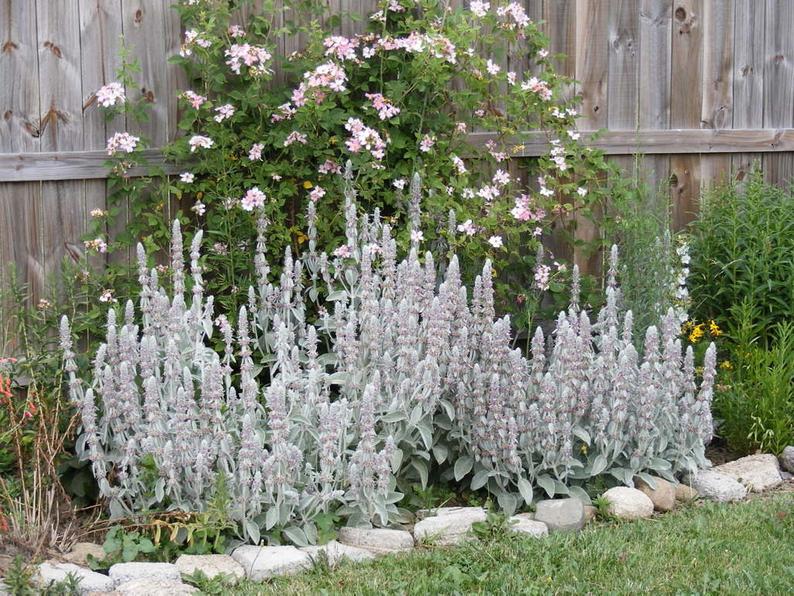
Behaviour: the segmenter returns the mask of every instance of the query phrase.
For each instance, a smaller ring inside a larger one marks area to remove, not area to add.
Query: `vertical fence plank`
[[[82,78],[80,32],[78,0],[60,0],[56,2],[37,2],[37,28],[38,34],[40,99],[42,115],[41,151],[70,151],[83,149]],[[83,183],[78,181],[42,182],[41,197],[43,218],[39,223],[43,232],[40,257],[47,285],[58,286],[61,267],[67,243],[78,244],[85,229],[86,220]]]
[[[764,100],[765,17],[766,3],[755,0],[735,0],[734,33],[733,88],[733,128],[763,128]],[[760,157],[758,154],[733,154],[732,165],[733,176],[739,180],[743,180]]]
[[[703,37],[703,0],[675,0],[673,13],[671,92],[671,128],[700,128],[701,104]],[[698,155],[671,156],[671,181],[673,208],[673,226],[677,229],[684,227],[692,218],[697,209],[700,184],[700,159]]]
[[[789,0],[766,0],[766,54],[764,74],[764,127],[791,127],[794,123],[794,4]],[[794,154],[769,154],[764,157],[764,171],[766,179],[773,183],[782,184],[790,183],[794,174]]]
[[[716,129],[731,128],[733,120],[733,72],[734,36],[734,0],[704,0],[703,56],[703,77],[701,119],[702,127]],[[731,156],[726,154],[701,156],[701,192],[709,187],[726,182],[730,175],[731,163]]]
[[[639,11],[639,36],[638,124],[641,129],[666,129],[670,128],[671,70],[672,0],[641,0]],[[665,193],[669,192],[670,156],[642,156],[640,170],[645,181],[652,190]]]
[[[128,131],[146,137],[153,146],[161,146],[168,141],[168,65],[166,61],[166,14],[170,9],[167,2],[160,0],[123,0],[123,29],[125,42],[140,62],[141,72],[135,75],[139,88],[127,91],[132,100],[144,95],[151,104],[149,120],[143,123],[127,122]]]
[[[38,151],[40,146],[39,134],[40,122],[37,37],[35,4],[27,0],[2,0],[0,4],[0,100],[0,151],[6,153]],[[7,288],[12,267],[16,270],[17,280],[38,288],[37,273],[39,243],[39,229],[31,226],[38,207],[32,200],[38,195],[39,183],[0,183],[0,274],[0,282]]]
[[[580,111],[579,128],[593,130],[604,128],[608,125],[608,67],[609,63],[607,27],[609,12],[609,3],[605,0],[577,0],[576,9],[576,50],[575,71],[582,103]],[[599,254],[588,246],[598,238],[597,212],[588,216],[576,215],[576,241],[584,244],[574,248],[574,260],[583,272],[596,274],[599,263]]]

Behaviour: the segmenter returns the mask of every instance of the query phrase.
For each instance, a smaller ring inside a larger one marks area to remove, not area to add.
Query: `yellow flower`
[[[732,370],[733,366],[732,364],[729,360],[725,360],[720,363],[720,368],[721,368],[725,370]]]
[[[585,456],[588,452],[588,448],[586,444],[582,444],[580,448],[581,453]]]
[[[710,334],[714,337],[718,337],[722,334],[721,330],[714,320],[710,320],[709,323],[709,330]]]
[[[299,231],[296,235],[297,237],[297,241],[299,245],[304,243],[308,238],[305,234]]]
[[[698,342],[702,338],[704,334],[704,324],[699,324],[694,326],[692,330],[689,335],[689,341],[694,344]]]
[[[313,184],[311,181],[307,180],[306,179],[303,183],[303,188],[308,190],[309,189],[313,188]]]

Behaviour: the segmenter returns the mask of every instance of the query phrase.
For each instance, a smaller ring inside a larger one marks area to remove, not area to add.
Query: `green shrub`
[[[718,420],[718,432],[732,449],[746,454],[757,449],[779,453],[785,446],[794,443],[794,321],[780,322],[772,331],[768,330],[769,347],[762,346],[759,337],[759,326],[752,321],[761,317],[748,301],[730,310],[736,322],[730,330],[730,336],[733,341],[729,345],[730,360],[723,361],[725,383],[718,386],[714,402],[715,416]]]
[[[748,299],[757,318],[752,322],[758,328],[759,340],[766,343],[771,339],[776,323],[794,320],[794,194],[791,189],[784,189],[764,182],[761,172],[755,171],[745,186],[733,184],[716,189],[706,196],[701,215],[692,227],[692,260],[691,283],[694,314],[697,320],[714,320],[725,324],[732,307]]]

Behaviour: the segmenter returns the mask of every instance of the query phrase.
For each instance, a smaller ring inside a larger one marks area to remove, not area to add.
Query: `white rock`
[[[331,541],[324,545],[313,545],[299,549],[308,554],[314,562],[324,555],[331,567],[335,566],[345,558],[353,562],[360,562],[374,559],[376,556],[373,552],[361,548],[340,543],[336,541]]]
[[[702,497],[721,502],[725,502],[736,501],[744,499],[747,494],[747,489],[732,477],[713,470],[699,470],[697,474],[691,478],[691,485],[698,493]]]
[[[183,554],[174,563],[181,575],[191,575],[198,571],[202,572],[206,577],[211,579],[222,574],[231,583],[235,583],[240,579],[245,578],[245,572],[241,565],[230,556],[218,554],[204,555],[189,555]]]
[[[548,528],[545,523],[534,520],[534,514],[530,513],[523,513],[512,516],[509,521],[511,531],[522,534],[538,538],[548,536]]]
[[[545,523],[548,528],[549,532],[563,532],[578,531],[584,526],[585,520],[585,512],[583,502],[577,498],[565,498],[563,499],[543,500],[538,502],[536,506],[535,520]]]
[[[180,596],[199,593],[198,589],[194,587],[176,580],[157,578],[141,578],[125,582],[118,586],[114,593],[135,596]]]
[[[344,527],[339,530],[337,539],[340,543],[365,549],[380,554],[409,551],[414,547],[414,540],[410,532],[402,530],[378,528],[371,529],[348,527]]]
[[[50,561],[40,564],[38,570],[38,583],[44,588],[52,582],[60,582],[66,579],[71,572],[79,581],[80,590],[83,594],[95,591],[108,591],[113,589],[115,582],[112,578],[83,567],[70,563],[60,563],[54,561]]]
[[[675,506],[676,496],[676,489],[673,484],[661,478],[653,477],[655,488],[653,488],[647,483],[639,478],[635,483],[635,487],[649,497],[653,504],[655,510],[665,512],[673,510]]]
[[[780,456],[780,464],[784,470],[790,473],[794,473],[794,446],[786,446]]]
[[[470,537],[470,531],[474,523],[485,521],[487,512],[481,507],[455,507],[453,508],[439,508],[435,516],[427,517],[416,524],[413,531],[414,539],[418,542],[430,542],[440,545],[449,545],[458,544]]]
[[[740,482],[752,492],[761,492],[773,488],[782,483],[778,459],[773,454],[760,454],[749,456],[715,467],[714,471],[731,477]]]
[[[299,550],[293,546],[259,546],[246,545],[236,548],[232,554],[232,558],[242,566],[248,578],[255,581],[260,581],[279,575],[293,574],[312,567],[311,557],[306,553]]]
[[[62,556],[67,562],[82,566],[88,566],[88,556],[90,555],[99,560],[103,559],[105,556],[104,548],[98,544],[87,542],[80,542],[73,545],[72,549],[67,553]]]
[[[609,503],[609,512],[617,518],[630,520],[650,517],[653,515],[654,505],[650,498],[644,493],[638,489],[626,487],[614,487],[604,492],[603,496]]]
[[[166,580],[181,581],[181,577],[179,571],[175,565],[169,563],[151,562],[130,562],[126,563],[119,563],[111,566],[108,572],[110,578],[119,584],[139,579]]]

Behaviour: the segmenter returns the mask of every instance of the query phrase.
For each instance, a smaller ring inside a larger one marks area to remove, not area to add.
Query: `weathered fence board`
[[[550,51],[566,54],[556,62],[560,71],[578,81],[566,93],[582,95],[580,130],[609,129],[596,140],[583,137],[625,168],[634,168],[633,153],[643,153],[644,179],[655,186],[670,182],[676,226],[685,224],[696,210],[701,188],[720,176],[744,177],[754,160],[763,160],[767,179],[784,184],[794,173],[794,0],[524,0],[527,12],[550,38]],[[150,137],[157,147],[175,136],[178,119],[176,92],[187,84],[180,70],[166,61],[178,51],[182,30],[168,0],[0,0],[0,201],[0,264],[14,263],[22,280],[32,284],[34,298],[41,295],[47,274],[54,270],[68,243],[79,244],[92,210],[107,208],[104,142],[112,132],[126,128],[123,119],[107,123],[92,101],[94,90],[115,78],[122,38],[144,68],[129,96],[145,95],[152,103],[151,120],[139,127],[130,122],[130,131]],[[375,0],[332,0],[330,5],[344,17],[335,33],[355,34],[366,26],[366,14],[375,9]],[[510,170],[525,179],[533,158],[548,150],[542,133],[532,132],[514,142],[523,146]],[[502,65],[522,74],[530,62],[521,55]],[[281,38],[278,42],[280,50],[298,50],[302,39]],[[491,135],[479,132],[470,136],[471,143],[483,144]],[[166,165],[155,148],[147,153],[151,163]],[[576,233],[582,238],[596,233],[584,225]],[[6,266],[0,267],[0,284],[7,278]],[[250,10],[238,18],[244,23],[251,16]],[[454,0],[453,5],[463,6],[466,0]],[[167,165],[166,174],[180,171]],[[253,11],[266,3],[256,0]]]

